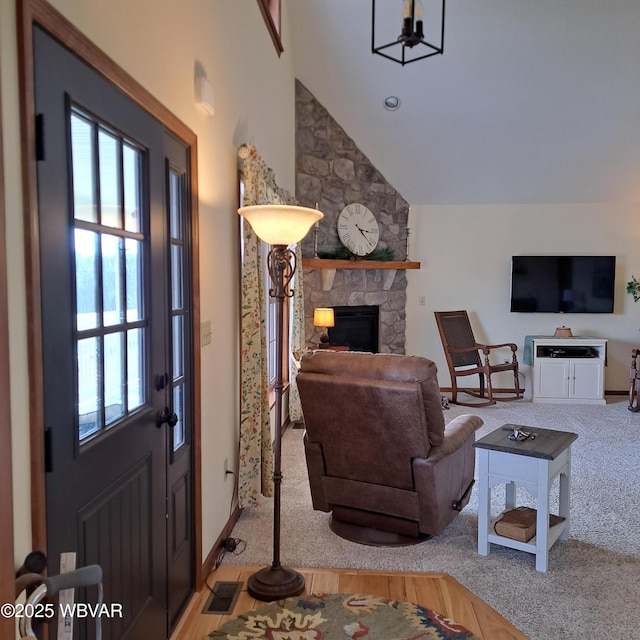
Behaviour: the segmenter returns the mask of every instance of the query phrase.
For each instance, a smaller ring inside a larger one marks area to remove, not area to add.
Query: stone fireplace
[[[320,269],[308,269],[304,268],[305,305],[305,326],[308,346],[313,347],[319,344],[320,330],[313,326],[313,308],[318,307],[361,307],[370,306],[378,309],[378,351],[404,354],[405,334],[406,277],[403,271],[397,271],[392,288],[386,292],[383,288],[383,271],[377,269],[367,270],[337,270],[331,291],[323,291],[322,286]]]
[[[415,263],[406,263],[408,203],[385,179],[325,109],[298,80],[296,86],[296,196],[301,205],[311,207],[318,205],[325,215],[316,229],[312,229],[302,244],[305,303],[305,333],[308,347],[318,346],[320,330],[313,326],[313,311],[315,307],[355,307],[370,306],[378,308],[379,351],[403,354],[405,350],[406,265]],[[313,260],[316,248],[321,258],[329,255],[342,247],[337,232],[337,219],[344,206],[360,202],[374,213],[380,232],[378,248],[392,252],[394,261],[385,264],[365,261],[337,263],[329,260],[325,263]],[[397,265],[397,270],[389,269],[392,264]]]

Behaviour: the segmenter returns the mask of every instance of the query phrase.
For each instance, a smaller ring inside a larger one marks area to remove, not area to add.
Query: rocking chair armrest
[[[467,347],[453,347],[447,346],[446,348],[448,352],[453,353],[464,353],[476,351],[481,350],[488,354],[488,351],[485,351],[485,345],[475,344],[473,346]]]
[[[468,347],[447,347],[447,351],[450,353],[464,353],[477,351],[481,351],[487,358],[490,354],[490,348],[489,346],[476,343],[472,346]]]
[[[487,345],[478,345],[478,347],[483,347],[490,350],[492,349],[499,348],[508,347],[514,352],[518,351],[517,350],[517,345],[514,343],[501,343],[503,344]]]

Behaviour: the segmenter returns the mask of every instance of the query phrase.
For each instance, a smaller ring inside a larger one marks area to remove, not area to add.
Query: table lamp
[[[328,327],[335,327],[334,308],[323,308],[319,307],[314,309],[314,315],[313,322],[314,326],[322,328],[322,332],[320,336],[320,347],[324,348],[329,346]]]

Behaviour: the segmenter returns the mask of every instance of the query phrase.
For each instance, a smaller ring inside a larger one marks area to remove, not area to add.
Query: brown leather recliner
[[[297,380],[305,426],[304,441],[307,466],[314,509],[332,513],[330,528],[339,535],[353,541],[375,545],[390,545],[412,544],[441,533],[468,502],[474,480],[475,456],[473,445],[476,430],[484,423],[478,416],[465,415],[457,417],[445,427],[435,363],[423,357],[353,352],[314,351],[303,356]]]

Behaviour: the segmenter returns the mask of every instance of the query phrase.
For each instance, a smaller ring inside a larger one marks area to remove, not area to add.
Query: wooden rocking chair
[[[516,354],[517,345],[513,343],[490,345],[479,344],[475,340],[467,312],[462,311],[434,312],[451,378],[453,403],[466,406],[486,406],[495,404],[497,400],[515,400],[523,397],[523,391],[520,387],[518,362]],[[491,378],[492,373],[512,371],[514,379],[514,389],[508,391],[508,395],[495,398]],[[499,348],[508,348],[512,351],[510,361],[499,364],[490,364],[489,358],[491,351]],[[458,387],[457,377],[479,374],[479,390]],[[484,402],[461,402],[456,399],[459,391],[484,400]]]

